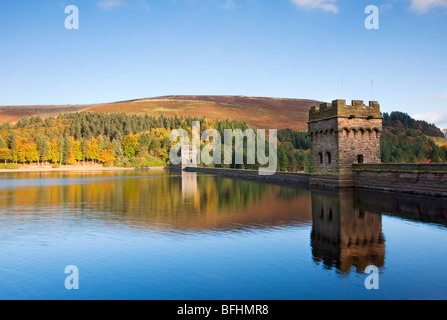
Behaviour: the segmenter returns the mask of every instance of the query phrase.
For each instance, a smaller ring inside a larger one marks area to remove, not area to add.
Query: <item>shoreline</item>
[[[16,169],[0,169],[0,173],[10,173],[14,172],[16,173],[21,172],[19,173],[28,172],[56,172],[60,171],[69,172],[80,172],[103,171],[125,171],[148,170],[154,170],[158,171],[171,169],[167,166],[155,167],[114,167],[92,166],[68,166],[64,167],[64,166],[57,168],[53,168],[50,166],[39,167],[37,166],[33,166],[31,167],[23,167]]]

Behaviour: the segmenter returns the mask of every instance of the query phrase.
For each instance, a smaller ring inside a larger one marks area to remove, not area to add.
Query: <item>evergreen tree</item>
[[[14,130],[12,131],[9,142],[9,146],[11,151],[11,159],[15,164],[18,160],[17,147],[18,137]]]
[[[111,144],[114,156],[119,163],[122,163],[124,159],[124,153],[121,142],[117,139],[113,139]]]
[[[64,164],[73,164],[74,156],[72,153],[72,145],[70,137],[68,133],[69,132],[66,132],[63,139],[62,159]]]
[[[65,154],[65,140],[63,136],[60,136],[58,139],[58,145],[59,161],[59,165],[63,165],[62,164],[67,158],[67,156]]]
[[[104,138],[104,136],[100,134],[97,139],[98,141],[98,145],[99,151],[100,151],[104,150],[106,145],[109,141],[108,140]]]
[[[1,135],[0,136],[0,149],[8,148],[7,147],[7,145],[5,141]]]
[[[86,154],[88,147],[88,143],[86,139],[84,137],[81,142],[81,146],[82,158],[84,164],[85,164],[86,158]]]

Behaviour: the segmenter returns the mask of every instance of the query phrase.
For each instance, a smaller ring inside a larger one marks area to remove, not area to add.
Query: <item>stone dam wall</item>
[[[312,186],[332,188],[352,188],[414,194],[419,194],[440,197],[447,197],[447,164],[353,164],[352,175],[320,175],[305,173],[294,173],[278,172],[273,175],[267,176],[260,176],[257,170],[248,170],[217,168],[188,167],[184,169],[189,172],[197,172],[209,174],[215,174],[229,177],[247,179],[277,183],[281,183],[304,186]]]
[[[353,164],[353,170],[354,186],[360,189],[364,189],[421,194],[432,196],[438,196],[447,197],[447,164]]]

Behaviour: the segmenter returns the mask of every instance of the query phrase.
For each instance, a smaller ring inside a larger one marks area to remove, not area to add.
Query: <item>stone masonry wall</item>
[[[447,164],[355,164],[353,167],[354,183],[355,187],[361,189],[365,189],[422,194],[432,196],[447,196]]]
[[[352,163],[358,163],[358,156],[361,155],[364,163],[381,163],[380,142],[382,126],[382,119],[362,119],[356,118],[352,119],[346,118],[338,118],[339,136],[339,142],[338,147],[340,151],[339,162],[340,174],[352,174]]]
[[[339,171],[338,163],[339,165],[338,130],[337,118],[333,118],[328,120],[324,120],[309,124],[309,129],[312,147],[311,150],[311,171],[315,174],[330,174],[337,175]],[[322,164],[320,161],[320,154],[322,158]]]
[[[309,130],[311,138],[311,163],[312,173],[316,174],[351,175],[352,163],[358,163],[358,156],[362,155],[364,163],[381,163],[380,146],[380,141],[382,126],[382,119],[369,118],[332,118],[330,119],[309,123]],[[324,162],[320,164],[320,154]],[[329,164],[329,153],[331,158]]]

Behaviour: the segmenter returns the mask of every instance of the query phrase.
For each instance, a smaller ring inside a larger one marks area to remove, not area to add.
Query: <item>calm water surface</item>
[[[305,189],[226,178],[217,176],[146,171],[75,173],[64,172],[0,174],[0,299],[447,299],[447,208],[445,200],[382,193]],[[367,276],[363,271],[369,264],[379,267],[379,290],[366,290],[364,283]],[[79,268],[79,290],[65,290],[65,268],[70,264]]]

